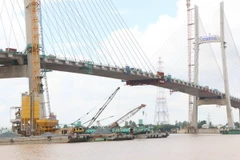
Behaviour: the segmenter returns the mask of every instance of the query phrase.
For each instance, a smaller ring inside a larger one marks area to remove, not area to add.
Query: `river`
[[[128,141],[110,142],[95,142],[64,144],[39,144],[31,145],[27,144],[23,145],[10,145],[0,146],[0,159],[3,160],[98,160],[96,159],[105,160],[239,160],[240,158],[239,152],[240,140],[240,135],[171,135],[167,138],[163,139],[145,139]]]

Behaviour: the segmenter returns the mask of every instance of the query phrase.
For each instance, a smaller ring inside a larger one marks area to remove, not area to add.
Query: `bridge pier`
[[[193,107],[192,118],[192,126],[196,131],[198,128],[198,107],[196,97],[194,97]]]

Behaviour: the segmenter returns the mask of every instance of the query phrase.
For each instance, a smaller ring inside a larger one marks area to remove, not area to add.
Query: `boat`
[[[0,145],[4,145],[21,144],[41,144],[58,143],[67,143],[69,140],[67,136],[63,136],[56,135],[52,136],[36,136],[24,137],[12,136],[0,137]]]
[[[147,138],[166,138],[170,135],[169,134],[168,132],[163,133],[159,132],[161,133],[151,133],[147,134]]]
[[[134,134],[135,138],[136,139],[140,139],[155,138],[166,138],[170,135],[169,134],[168,132],[163,133],[159,132],[160,133],[147,133],[143,134],[145,133]]]
[[[72,143],[81,142],[85,142],[89,141],[89,137],[90,139],[89,135],[85,134],[81,134],[83,135],[68,135],[68,139],[67,143]]]
[[[114,133],[112,134],[87,134],[75,136],[70,135],[68,136],[69,140],[68,143],[83,142],[90,142],[107,141],[118,141],[129,140],[133,140],[134,138],[134,136],[132,135],[118,135]]]
[[[222,134],[240,134],[240,129],[221,129],[220,132]]]

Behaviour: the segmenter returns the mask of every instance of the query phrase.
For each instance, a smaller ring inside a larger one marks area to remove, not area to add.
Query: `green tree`
[[[207,124],[206,120],[202,120],[204,121],[199,121],[198,124],[198,128],[201,128],[203,124]]]
[[[176,119],[175,123],[176,127],[178,125],[178,121]]]
[[[129,126],[133,127],[137,127],[136,122],[132,121],[131,125]]]
[[[188,126],[189,126],[189,122],[185,121],[183,121],[182,126],[182,128],[184,128]]]
[[[238,128],[240,128],[240,126],[239,122],[235,122],[234,125]]]

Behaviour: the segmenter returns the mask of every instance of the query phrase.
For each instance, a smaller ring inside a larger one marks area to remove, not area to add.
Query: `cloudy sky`
[[[54,72],[48,73],[48,81],[50,97],[51,109],[57,116],[61,124],[69,124],[85,114],[93,108],[97,106],[99,107],[104,103],[106,99],[117,87],[121,87],[116,96],[99,118],[100,119],[114,115],[115,117],[102,122],[102,124],[108,124],[134,108],[142,104],[146,104],[145,112],[144,116],[141,111],[131,119],[134,120],[143,119],[145,123],[153,123],[157,91],[157,88],[150,86],[133,87],[127,86],[119,80],[93,76],[52,71]],[[187,62],[187,53],[176,55],[175,50],[171,51],[162,49],[166,43],[175,43],[172,45],[177,46],[183,42],[174,40],[174,35],[186,35],[186,27],[183,26],[186,21],[186,4],[185,0],[140,0],[131,0],[131,3],[127,0],[112,0],[121,15],[133,33],[154,66],[156,67],[158,57],[161,56],[164,62],[165,72],[173,75],[178,78],[183,79],[187,77]],[[20,106],[21,102],[21,93],[28,91],[28,80],[25,78],[17,79],[0,79],[0,85],[1,94],[0,99],[0,126],[10,126],[10,106]],[[166,90],[167,103],[170,121],[173,125],[177,121],[181,121],[188,120],[188,98],[187,94],[177,93],[170,94],[169,90]],[[213,21],[212,17],[217,20],[216,13],[218,12],[220,0],[196,0],[191,3],[198,5],[202,21],[207,24],[207,32],[211,33],[215,33],[216,29],[211,26],[216,25],[214,20],[213,25],[209,25]],[[224,106],[219,107],[213,106],[199,106],[199,120],[206,120],[209,113],[213,124],[226,124],[226,115]],[[238,2],[235,0],[229,0],[225,2],[225,11],[236,42],[240,41],[240,34],[238,30],[240,23],[234,19],[239,15]],[[233,108],[234,120],[238,122],[238,110]],[[4,37],[0,29],[0,43]],[[91,118],[91,116],[83,118],[83,122]],[[177,63],[179,55],[182,61]],[[186,44],[186,39],[181,40]],[[181,51],[186,51],[186,48]],[[179,72],[179,67],[182,70]]]

